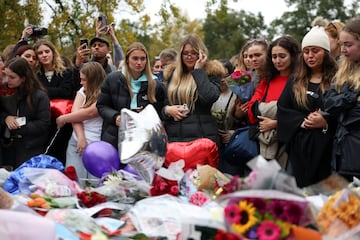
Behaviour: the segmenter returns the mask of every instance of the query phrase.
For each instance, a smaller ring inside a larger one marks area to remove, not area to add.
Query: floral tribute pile
[[[275,160],[268,161],[259,157],[248,162],[251,172],[245,177],[227,175],[213,167],[206,165],[184,171],[185,162],[180,159],[145,176],[155,176],[149,184],[138,172],[121,170],[111,173],[103,178],[94,186],[79,186],[75,169],[69,167],[65,169],[65,175],[56,169],[41,169],[29,168],[24,171],[24,175],[29,181],[29,187],[21,186],[21,198],[17,198],[9,204],[1,200],[1,188],[0,192],[0,208],[10,209],[14,203],[23,203],[46,218],[62,225],[80,240],[89,239],[101,235],[102,239],[110,239],[114,236],[119,237],[143,237],[138,239],[159,239],[163,237],[170,239],[195,239],[201,232],[201,239],[220,239],[299,240],[306,239],[317,240],[324,236],[329,240],[338,239],[360,239],[360,198],[354,189],[346,188],[329,197],[321,208],[312,204],[301,189],[297,188],[292,177],[283,172]],[[57,236],[66,236],[61,232],[56,232]],[[318,191],[314,195],[324,192]]]

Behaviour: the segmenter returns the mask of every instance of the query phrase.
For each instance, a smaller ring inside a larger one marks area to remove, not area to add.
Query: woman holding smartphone
[[[225,75],[225,71],[222,65],[219,61],[208,61],[208,51],[205,45],[198,35],[192,34],[187,36],[181,41],[179,54],[175,63],[166,67],[164,74],[164,81],[167,87],[167,95],[166,106],[163,108],[162,115],[169,142],[189,142],[201,138],[207,138],[217,144],[219,143],[219,138],[216,120],[211,113],[211,108],[214,102],[216,102],[220,95],[220,84],[221,78]]]
[[[50,123],[50,105],[48,96],[45,89],[38,80],[28,62],[23,58],[16,57],[10,60],[6,63],[4,72],[7,79],[8,88],[16,89],[17,99],[13,104],[16,106],[16,115],[5,111],[0,112],[0,123],[5,129],[5,134],[8,138],[7,147],[3,148],[3,157],[5,165],[10,165],[16,168],[29,159],[34,156],[43,153],[45,150]]]

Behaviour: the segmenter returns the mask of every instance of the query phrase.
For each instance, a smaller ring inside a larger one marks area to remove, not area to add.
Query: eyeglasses
[[[196,52],[182,52],[182,56],[185,57],[189,57],[187,56],[194,57],[198,57],[199,54]]]

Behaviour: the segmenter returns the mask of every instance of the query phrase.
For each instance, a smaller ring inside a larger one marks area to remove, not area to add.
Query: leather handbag
[[[242,167],[246,167],[246,163],[253,158],[259,155],[259,147],[257,142],[250,139],[249,136],[249,125],[238,129],[235,131],[229,142],[226,146],[222,154],[222,158],[230,164]]]

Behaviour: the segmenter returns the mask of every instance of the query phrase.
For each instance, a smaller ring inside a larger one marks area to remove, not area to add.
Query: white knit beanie
[[[325,31],[323,27],[315,26],[305,35],[302,41],[302,49],[309,46],[315,46],[320,47],[330,52],[330,43],[329,38]]]

